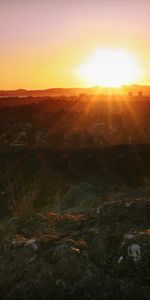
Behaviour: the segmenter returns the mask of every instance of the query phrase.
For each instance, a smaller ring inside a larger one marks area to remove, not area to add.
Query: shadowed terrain
[[[1,212],[3,219],[0,225],[0,245],[1,249],[0,260],[0,283],[1,299],[101,299],[150,299],[150,286],[149,268],[150,256],[149,252],[150,242],[150,191],[149,187],[150,167],[150,145],[121,145],[113,147],[92,149],[65,149],[61,150],[43,149],[28,149],[6,152],[0,154],[1,186]]]
[[[31,97],[1,99],[0,106],[0,255],[0,298],[12,300],[21,299],[27,300],[34,299],[70,300],[75,299],[104,299],[109,300],[150,299],[150,279],[149,275],[150,249],[149,237],[150,233],[150,147],[149,115],[150,109],[149,97],[144,97],[141,93],[134,97],[130,94],[126,97],[119,96],[89,95],[35,98]]]

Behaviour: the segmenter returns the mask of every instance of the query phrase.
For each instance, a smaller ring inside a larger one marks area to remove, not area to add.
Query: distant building
[[[142,91],[139,91],[138,93],[138,97],[143,97],[143,95]]]
[[[128,96],[131,98],[133,95],[131,91],[129,93],[128,91]]]

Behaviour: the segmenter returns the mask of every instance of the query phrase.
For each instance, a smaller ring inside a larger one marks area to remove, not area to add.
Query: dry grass
[[[18,216],[23,216],[33,212],[34,208],[34,204],[38,197],[39,193],[39,189],[37,184],[33,182],[29,183],[25,185],[25,183],[19,183],[19,185],[16,179],[15,181],[10,179],[7,182],[6,190],[7,192],[7,199],[8,205],[10,212],[13,217]]]

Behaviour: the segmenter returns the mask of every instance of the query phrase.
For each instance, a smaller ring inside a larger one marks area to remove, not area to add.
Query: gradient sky
[[[102,47],[126,49],[134,55],[138,60],[143,69],[143,73],[140,84],[150,84],[150,0],[0,0],[0,89],[15,89],[20,88],[37,89],[41,89],[53,87],[66,87],[81,86],[82,83],[75,73],[75,69],[86,60],[95,49]]]

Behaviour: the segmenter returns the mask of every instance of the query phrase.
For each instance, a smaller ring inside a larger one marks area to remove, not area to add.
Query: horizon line
[[[19,91],[45,91],[55,89],[69,89],[67,90],[72,89],[99,89],[118,90],[124,88],[137,87],[146,88],[144,87],[149,88],[150,88],[150,85],[138,84],[134,83],[136,84],[124,85],[117,87],[111,87],[96,85],[97,86],[77,87],[78,86],[74,87],[56,87],[44,88],[40,89],[40,88],[31,89],[25,88],[9,89],[1,89],[0,87],[0,92]]]

